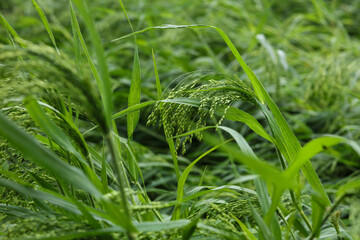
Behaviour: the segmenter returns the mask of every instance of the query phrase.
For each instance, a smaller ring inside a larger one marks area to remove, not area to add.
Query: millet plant
[[[1,25],[7,36],[8,44],[0,44],[0,64],[1,109],[0,117],[1,155],[0,182],[3,200],[0,205],[1,239],[304,239],[313,239],[329,236],[340,239],[351,238],[337,210],[340,203],[360,186],[358,178],[343,185],[335,193],[335,198],[330,198],[310,161],[312,157],[321,152],[337,155],[332,146],[344,144],[359,156],[360,149],[356,142],[337,135],[319,136],[302,146],[263,84],[246,63],[229,37],[222,29],[208,25],[162,25],[135,31],[121,0],[117,7],[123,12],[132,32],[111,42],[115,46],[130,37],[134,39],[134,48],[131,81],[128,87],[127,106],[117,111],[116,84],[110,73],[105,49],[86,0],[70,0],[68,5],[72,37],[72,52],[62,51],[56,40],[46,14],[36,0],[33,4],[50,38],[53,47],[24,40],[1,14]],[[136,37],[145,32],[172,29],[192,29],[198,33],[206,29],[216,31],[246,75],[241,76],[199,71],[182,76],[183,80],[163,93],[154,50],[152,56],[157,94],[157,99],[142,102],[141,67]],[[162,181],[147,178],[144,168],[146,153],[155,159],[156,154],[143,150],[134,137],[140,118],[140,111],[153,104],[153,111],[148,117],[148,126],[157,125],[162,126],[172,161],[169,167],[176,178],[176,187],[173,191],[172,198],[154,201],[150,181]],[[215,152],[231,161],[235,174],[239,174],[237,166],[241,164],[252,177],[247,185],[227,184],[220,186],[203,186],[202,182],[206,177],[206,171],[202,172],[200,183],[189,190],[185,188],[186,182],[201,160],[211,159]],[[223,124],[225,121],[243,123],[264,141],[268,142],[276,156],[280,167],[260,158],[240,132]],[[184,155],[194,137],[205,142],[206,148],[194,160],[187,162],[181,158],[180,149]],[[122,133],[122,121],[126,116],[126,133]],[[85,28],[89,36],[90,42],[82,35]],[[247,104],[247,110],[236,108],[243,105]],[[304,186],[308,183],[310,187],[305,193]]]

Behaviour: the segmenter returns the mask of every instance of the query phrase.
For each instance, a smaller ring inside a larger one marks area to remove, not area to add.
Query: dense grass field
[[[202,239],[293,239],[360,239],[360,18],[360,0],[294,0],[288,1],[254,0],[171,1],[89,0],[7,0],[0,3],[0,239]]]

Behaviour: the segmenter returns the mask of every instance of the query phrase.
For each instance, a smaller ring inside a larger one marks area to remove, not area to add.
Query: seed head
[[[148,119],[148,125],[154,125],[158,123],[163,126],[166,137],[172,137],[177,136],[195,129],[199,129],[205,127],[210,120],[215,121],[216,125],[220,125],[224,119],[226,112],[235,101],[241,100],[255,104],[256,98],[251,88],[241,81],[237,79],[222,79],[218,80],[212,79],[210,80],[196,79],[188,83],[177,87],[170,91],[165,101],[160,101],[156,104],[154,109]],[[176,137],[176,151],[181,145],[184,153],[186,143],[189,142],[191,143],[194,136],[200,141],[202,140],[202,133],[199,131],[188,135],[183,138],[181,143],[180,137]],[[191,99],[193,104],[188,104],[182,100]],[[226,107],[220,114],[217,110]],[[176,103],[170,99],[179,99]]]

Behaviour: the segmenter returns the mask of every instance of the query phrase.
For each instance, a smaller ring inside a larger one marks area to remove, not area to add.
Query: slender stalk
[[[63,196],[66,196],[65,192],[61,185],[60,181],[56,178],[55,178],[58,188],[59,186],[60,191]],[[55,148],[54,147],[51,139],[49,138],[48,137],[50,149],[54,152],[55,152]]]
[[[297,202],[294,191],[293,190],[289,190],[291,198],[291,200],[293,204],[306,224],[308,227],[310,231],[312,231],[312,227],[310,222],[306,216],[299,202]]]
[[[73,197],[74,195],[75,197],[75,193],[74,188],[71,184],[70,186],[70,191]],[[70,161],[71,163],[70,159],[70,155],[67,151],[67,155],[68,163],[71,164]]]
[[[281,218],[288,229],[290,233],[290,234],[294,240],[296,240],[296,238],[288,223],[285,218],[285,217],[279,208],[277,208],[277,212],[280,217]]]
[[[310,222],[303,211],[299,201],[296,200],[296,197],[294,191],[290,189],[290,191],[289,189],[292,204],[294,205],[296,209],[299,213],[301,217],[302,218],[309,229],[311,231],[312,231],[312,227]],[[286,163],[279,151],[280,150],[276,149],[277,154],[280,160],[281,165],[284,171],[287,168]]]
[[[125,169],[124,165],[122,161],[120,161],[119,164],[120,164],[121,172],[125,174],[123,175],[126,176],[125,173]],[[129,181],[127,177],[124,177],[125,183],[126,181],[126,186],[130,189],[131,189]],[[137,211],[136,216],[138,221],[141,222],[141,217],[139,213]],[[131,201],[135,206],[135,200],[133,196],[133,194],[130,195]]]
[[[119,165],[120,161],[120,157],[119,156],[115,151],[115,143],[110,130],[105,136],[105,139],[109,148],[111,156],[112,162],[113,167],[118,184],[119,189],[124,210],[125,214],[128,218],[129,219],[131,219],[130,209],[128,204],[128,200],[127,200],[125,188],[123,182],[124,177],[125,179],[125,172],[121,169]],[[134,235],[130,232],[127,232],[127,238],[131,240],[135,239]]]
[[[339,205],[345,198],[349,194],[345,194],[339,198],[326,213],[326,214],[321,223],[321,226],[323,226],[330,217],[331,217],[338,218],[332,214],[334,214],[334,212]],[[339,228],[339,226],[333,223],[332,223],[338,235],[340,232]],[[315,237],[315,233],[313,232],[309,239],[310,240],[314,239]],[[339,236],[338,237],[338,239],[340,239]],[[336,218],[335,221],[337,220]]]
[[[146,191],[142,189],[141,185],[136,181],[135,183],[138,188],[139,189],[140,189],[144,198],[147,202],[147,203],[151,203],[151,201],[147,194],[146,195]],[[155,215],[158,219],[159,221],[164,222],[164,220],[161,215],[157,210],[153,208],[152,210]]]

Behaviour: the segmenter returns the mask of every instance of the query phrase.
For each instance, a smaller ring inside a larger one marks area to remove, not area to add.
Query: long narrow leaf
[[[93,48],[94,47],[100,74],[101,78],[101,83],[98,82],[99,88],[101,84],[100,92],[102,97],[104,107],[105,117],[109,128],[112,125],[110,120],[112,112],[113,107],[112,96],[112,86],[105,55],[104,50],[101,39],[95,27],[95,25],[88,8],[85,0],[74,0],[75,3],[80,13],[89,32]],[[81,33],[79,28],[77,26],[78,30],[79,38]],[[87,56],[88,55],[89,54],[85,52]],[[86,57],[90,58],[90,56]],[[82,39],[79,40],[82,41]]]
[[[92,181],[95,186],[99,189],[101,189],[101,184],[98,178],[95,173],[86,162],[84,157],[72,144],[72,142],[68,136],[47,116],[38,103],[34,97],[30,96],[25,99],[26,107],[31,117],[41,128],[47,135],[63,148],[76,156],[76,157],[82,165],[82,167],[85,171],[85,172]]]
[[[85,190],[90,193],[96,196],[100,194],[85,175],[78,169],[70,165],[65,163],[61,160],[55,155],[47,149],[40,145],[33,137],[26,133],[0,113],[0,135],[4,137],[27,158],[35,163],[40,165],[53,174],[56,178],[61,179],[80,188]]]
[[[46,16],[44,12],[35,0],[33,0],[33,3],[43,23],[54,46],[59,55],[60,55],[60,53],[57,47],[56,41],[51,28]]]
[[[256,133],[269,141],[273,143],[276,143],[276,141],[273,137],[269,135],[261,125],[254,117],[247,113],[239,109],[233,107],[229,107],[231,108],[228,108],[225,114],[225,118],[229,120],[242,122],[246,124],[246,125]],[[184,98],[172,98],[174,99],[169,99],[161,100],[161,102],[165,102],[189,105],[192,106],[196,107],[200,107],[200,100],[196,99]],[[223,116],[225,111],[225,107],[220,107],[216,109],[215,113],[220,116]]]
[[[225,142],[215,146],[204,153],[202,154],[191,163],[184,171],[181,175],[178,182],[177,193],[177,199],[178,205],[175,207],[174,212],[172,218],[176,220],[180,218],[180,207],[183,199],[184,193],[184,188],[186,180],[190,172],[197,162],[198,162],[206,156],[218,148],[223,144],[227,143],[228,141]]]
[[[138,52],[137,48],[135,48],[134,59],[132,76],[129,95],[128,100],[128,107],[131,107],[135,105],[140,103],[141,91],[141,81],[140,64]],[[137,124],[139,120],[140,115],[139,111],[134,111],[136,112],[129,113],[127,116],[127,127],[128,135],[129,139],[132,139],[132,136]]]
[[[282,172],[269,164],[254,157],[250,155],[244,153],[238,149],[237,145],[232,144],[228,143],[220,147],[221,150],[230,154],[238,161],[243,164],[250,168],[253,172],[258,174],[265,180],[270,183],[277,185],[281,185],[287,188],[292,188],[296,182],[287,180],[284,176]],[[219,140],[210,135],[205,133],[205,138],[204,136],[205,141],[213,145],[219,144]]]
[[[158,97],[158,100],[161,100],[162,96],[162,91],[159,75],[156,63],[155,56],[153,49],[152,50],[152,58],[153,56],[154,69],[156,81],[156,85]]]

